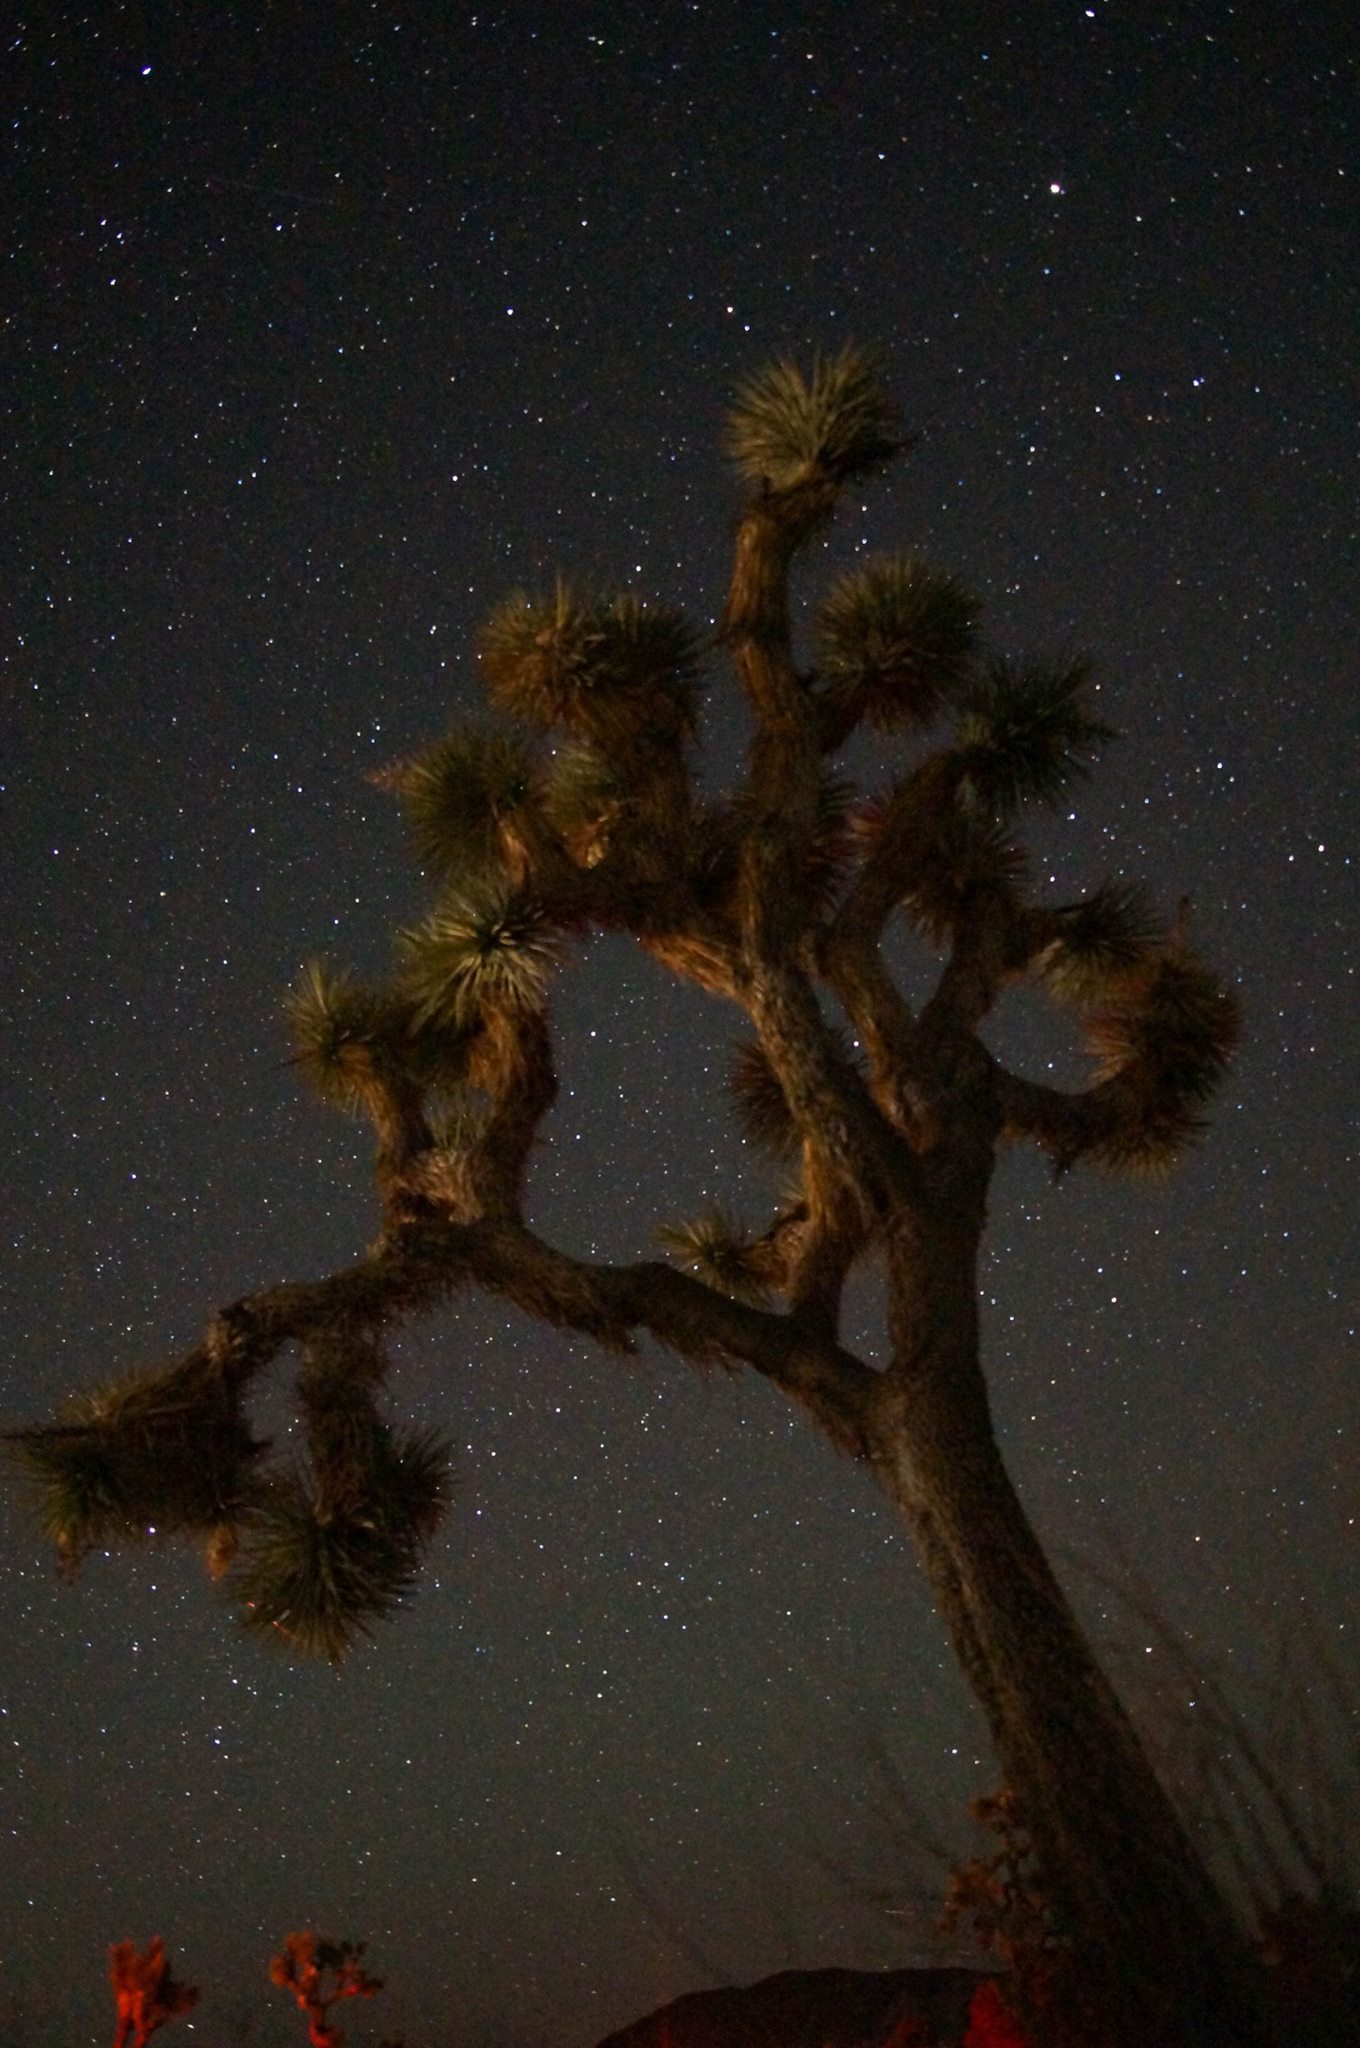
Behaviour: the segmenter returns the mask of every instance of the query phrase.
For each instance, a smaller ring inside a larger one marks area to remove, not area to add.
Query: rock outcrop
[[[726,1987],[687,1994],[601,2041],[598,2048],[958,2048],[967,2030],[969,2004],[984,1974],[967,1968],[914,1968],[876,1973],[830,1968],[810,1971],[785,1971],[746,1987]]]

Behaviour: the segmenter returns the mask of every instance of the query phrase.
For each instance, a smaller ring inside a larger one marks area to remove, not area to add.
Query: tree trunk
[[[920,1256],[909,1255],[900,1278],[915,1335],[881,1381],[870,1438],[879,1479],[906,1519],[963,1669],[986,1715],[1005,1781],[1019,1798],[1053,1902],[1079,1949],[1082,1969],[1122,2048],[1257,2048],[1268,2039],[1241,1932],[1205,1869],[1050,1568],[1005,1470],[993,1431],[978,1352],[974,1243],[932,1228],[925,1298]]]

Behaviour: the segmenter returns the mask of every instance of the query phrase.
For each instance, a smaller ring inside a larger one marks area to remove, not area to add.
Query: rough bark
[[[1062,1922],[1076,1938],[1083,1970],[1122,2045],[1156,2041],[1168,2048],[1220,2048],[1265,2040],[1259,1991],[1245,1958],[1240,1930],[1214,1887],[1061,1590],[1011,1483],[996,1443],[978,1354],[974,1263],[966,1243],[945,1254],[936,1238],[931,1289],[937,1303],[922,1314],[920,1269],[913,1260],[906,1280],[916,1319],[930,1335],[879,1379],[867,1427],[874,1469],[912,1534],[940,1612],[988,1723],[1005,1781],[1019,1796]]]

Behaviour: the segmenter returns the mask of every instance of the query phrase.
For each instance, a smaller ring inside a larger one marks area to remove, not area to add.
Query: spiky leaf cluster
[[[529,751],[514,735],[496,731],[462,727],[389,773],[387,780],[396,788],[413,835],[417,857],[426,869],[441,879],[494,869],[503,855],[505,834],[534,811],[538,782],[535,763]]]
[[[616,762],[587,741],[564,744],[557,750],[544,784],[543,807],[545,819],[579,867],[594,868],[607,855],[614,826],[629,802],[629,790]]]
[[[811,828],[789,855],[800,863],[805,902],[812,911],[825,910],[833,897],[855,844],[853,786],[844,778],[823,772],[819,777]],[[689,840],[690,880],[698,899],[708,907],[728,900],[738,877],[743,841],[752,830],[761,830],[759,805],[747,791],[735,798],[719,801],[698,816]]]
[[[317,959],[306,964],[287,1005],[297,1064],[318,1095],[353,1114],[370,1111],[391,1077],[410,1058],[408,1013],[387,992],[367,986],[348,973]]]
[[[89,1550],[104,1543],[142,1540],[149,1536],[195,1536],[213,1539],[240,1516],[253,1488],[255,1465],[265,1447],[253,1438],[234,1390],[209,1368],[196,1365],[137,1371],[72,1399],[54,1427],[18,1436],[9,1446],[34,1498],[39,1519],[66,1570],[73,1573]]]
[[[312,1473],[276,1479],[252,1506],[230,1588],[247,1626],[308,1657],[322,1657],[336,1664],[408,1595],[429,1541],[448,1503],[447,1446],[434,1434],[416,1434],[398,1441],[374,1417],[355,1430],[353,1408],[346,1417],[331,1411],[329,1441],[312,1436]],[[338,1437],[347,1436],[352,1462],[345,1463]]]
[[[817,355],[809,377],[790,359],[776,361],[742,385],[727,419],[727,448],[741,476],[778,492],[815,482],[840,483],[873,472],[905,445],[898,411],[882,390],[873,361],[852,346],[832,356]]]
[[[938,802],[939,790],[917,776],[898,781],[880,795],[857,806],[852,831],[859,852],[867,859],[889,858],[896,868],[902,903],[922,935],[935,945],[947,946],[963,916],[989,895],[1017,908],[1027,872],[1024,856],[996,820],[956,809],[948,799]]]
[[[1201,1139],[1208,1121],[1185,1106],[1167,1105],[1145,1107],[1137,1118],[1116,1123],[1082,1154],[1088,1162],[1123,1178],[1151,1182],[1164,1180],[1176,1169],[1186,1151]]]
[[[545,1000],[547,982],[560,954],[554,932],[534,897],[502,885],[489,885],[477,892],[448,898],[422,925],[398,934],[402,953],[401,985],[410,1005],[413,1028],[465,1028],[488,1005],[524,1010],[540,1008]]]
[[[672,737],[691,729],[698,664],[698,638],[689,623],[672,607],[647,605],[629,595],[606,601],[584,597],[561,580],[547,598],[516,593],[493,613],[478,638],[478,655],[490,697],[499,707],[539,728],[563,727],[606,744],[635,733]]]
[[[658,1234],[662,1242],[712,1287],[739,1300],[759,1304],[768,1298],[768,1286],[752,1254],[751,1241],[741,1222],[718,1204],[708,1204],[692,1220],[662,1227]]]
[[[1088,713],[1083,700],[1092,665],[1083,659],[1058,667],[1033,666],[1022,669],[997,658],[967,700],[955,742],[965,771],[960,788],[961,799],[976,811],[1010,816],[1026,802],[1057,804],[1074,781],[1086,775],[1088,758],[1113,736],[1112,729]]]
[[[803,868],[809,907],[815,910],[825,909],[834,895],[853,845],[851,819],[854,795],[853,785],[843,778],[822,773],[819,780],[814,818],[804,851]]]
[[[1175,947],[1128,975],[1109,997],[1083,1019],[1083,1038],[1097,1061],[1097,1080],[1125,1077],[1135,1083],[1153,1106],[1179,1109],[1204,1104],[1222,1079],[1240,1040],[1240,1012],[1235,998],[1203,964],[1187,952]]]
[[[781,1085],[765,1051],[755,1040],[740,1041],[735,1048],[729,1080],[741,1129],[752,1142],[776,1159],[789,1160],[801,1150],[801,1135]]]
[[[902,900],[919,932],[933,944],[944,948],[954,936],[965,917],[973,915],[984,897],[1014,905],[1026,877],[1025,856],[998,825],[955,818],[942,827],[917,861]]]
[[[929,724],[965,687],[977,642],[978,602],[957,579],[910,557],[868,563],[841,578],[819,609],[813,628],[815,654],[831,706],[843,713],[846,724],[864,719],[880,729],[919,729]]]
[[[1119,982],[1146,961],[1158,935],[1157,922],[1145,891],[1135,885],[1111,883],[1102,886],[1085,900],[1055,913],[1058,933],[1036,962],[1036,968],[1050,992],[1061,1001],[1085,1008],[1097,1003]]]
[[[673,707],[686,731],[692,726],[695,693],[700,667],[700,640],[697,631],[676,607],[647,604],[634,593],[621,593],[599,614],[604,653],[599,672],[601,685],[619,694],[653,693],[652,709],[663,712],[667,706]]]

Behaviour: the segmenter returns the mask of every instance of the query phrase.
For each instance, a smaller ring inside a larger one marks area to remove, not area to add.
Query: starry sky
[[[1355,1568],[1356,976],[1355,45],[1338,6],[900,0],[297,6],[103,4],[12,13],[3,315],[9,548],[3,693],[3,1246],[0,1413],[33,1422],[87,1378],[189,1346],[212,1308],[259,1284],[331,1270],[373,1235],[365,1136],[299,1092],[280,997],[318,951],[374,971],[423,899],[391,801],[365,778],[479,706],[469,635],[505,591],[567,570],[717,614],[736,496],[719,451],[726,394],[770,354],[868,343],[922,443],[812,550],[803,588],[868,548],[913,547],[974,585],[1000,648],[1098,653],[1101,713],[1126,735],[1070,809],[1035,824],[1036,867],[1063,901],[1109,874],[1194,898],[1198,940],[1242,994],[1248,1035],[1207,1144],[1166,1188],[1132,1188],[1011,1158],[997,1177],[984,1333],[1007,1456],[1095,1631],[1131,1643],[1092,1559],[1145,1579],[1178,1631],[1250,1685],[1274,1630],[1307,1608],[1341,1641]],[[477,1300],[399,1342],[394,1406],[454,1438],[458,1499],[412,1608],[342,1672],[289,1667],[242,1638],[193,1559],[168,1550],[93,1560],[64,1588],[9,1487],[0,1498],[0,2034],[17,2048],[106,2037],[105,1946],[161,1932],[206,1995],[188,2042],[289,2040],[297,2020],[263,1981],[268,1954],[294,1926],[365,1938],[390,1991],[356,2026],[432,2042],[577,2048],[683,1989],[802,1963],[896,1964],[922,1952],[920,1923],[882,1917],[869,1893],[911,1894],[909,1835],[952,1828],[993,1768],[902,1536],[870,1488],[756,1383],[702,1380],[657,1355],[624,1365]],[[711,1196],[758,1213],[769,1183],[729,1134],[722,1079],[737,1020],[609,939],[583,948],[555,999],[563,1089],[534,1176],[534,1219],[572,1250],[622,1258]],[[1018,1002],[996,1040],[1035,1072],[1068,1070],[1059,1027]],[[730,679],[712,671],[705,777],[720,783],[743,728]],[[872,1357],[879,1339],[868,1285],[847,1332]]]

